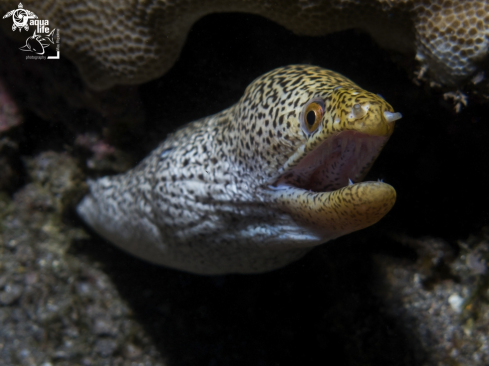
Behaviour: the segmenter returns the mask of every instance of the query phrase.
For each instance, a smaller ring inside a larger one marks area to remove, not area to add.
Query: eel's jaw
[[[390,136],[378,136],[352,131],[344,131],[327,139],[312,151],[304,155],[293,164],[289,165],[286,170],[269,186],[273,199],[283,211],[287,212],[298,225],[305,227],[323,241],[330,240],[357,230],[365,228],[379,221],[393,207],[396,197],[396,192],[392,186],[379,182],[366,182],[354,184],[350,180],[359,181],[364,177]]]
[[[364,182],[353,184],[331,192],[314,192],[292,187],[274,191],[275,200],[282,210],[289,213],[292,218],[316,234],[321,241],[327,241],[367,227],[376,223],[390,211],[396,201],[396,193],[394,187],[381,182]]]

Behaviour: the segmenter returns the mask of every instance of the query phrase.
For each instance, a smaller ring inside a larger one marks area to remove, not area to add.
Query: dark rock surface
[[[72,241],[87,237],[85,231],[62,221],[62,212],[73,199],[74,192],[81,192],[81,173],[73,159],[66,154],[47,152],[26,161],[32,181],[14,194],[13,201],[4,196],[0,203],[0,357],[3,365],[100,365],[163,364],[155,348],[149,342],[126,302],[122,300],[109,277],[94,263],[69,253]]]
[[[0,182],[5,181],[0,202],[0,358],[5,365],[325,365],[487,365],[488,357],[487,233],[480,228],[489,225],[488,197],[489,125],[485,120],[489,110],[487,103],[471,103],[458,114],[440,95],[412,83],[412,78],[391,61],[398,56],[378,48],[367,35],[351,31],[320,38],[298,37],[268,21],[250,15],[224,14],[204,18],[193,28],[179,62],[166,76],[140,87],[144,119],[130,134],[114,120],[122,108],[105,120],[101,109],[83,107],[82,89],[77,86],[60,107],[52,101],[71,90],[64,85],[55,86],[56,98],[49,100],[53,94],[38,92],[36,98],[24,95],[29,89],[21,71],[15,72],[19,84],[12,94],[25,115],[24,123],[10,128],[1,136],[0,165],[3,157],[12,171],[1,170]],[[167,133],[192,120],[217,112],[235,102],[252,79],[272,68],[291,63],[311,63],[339,71],[368,90],[381,94],[404,116],[370,174],[371,179],[382,178],[396,188],[399,198],[392,212],[377,225],[322,246],[297,263],[275,272],[254,276],[202,277],[150,265],[121,252],[85,229],[72,209],[85,190],[84,178],[115,172],[145,156]],[[64,84],[55,71],[49,63],[35,66],[36,73],[53,82]],[[15,47],[11,55],[2,58],[2,74],[16,61]],[[69,101],[80,100],[82,107],[73,108]],[[122,155],[112,154],[112,141]],[[74,73],[65,79],[70,82],[78,77]],[[125,100],[132,92],[113,99]],[[75,70],[65,65],[61,70]]]
[[[384,284],[377,287],[378,294],[383,299],[387,313],[405,324],[405,331],[409,331],[420,343],[421,348],[430,352],[430,364],[439,365],[489,365],[489,279],[487,265],[489,258],[489,231],[485,230],[480,235],[471,237],[466,241],[459,241],[459,250],[456,254],[451,247],[441,239],[425,239],[398,238],[403,244],[414,248],[419,255],[415,263],[402,259],[396,259],[382,255],[376,257],[376,261],[381,272],[381,280]]]

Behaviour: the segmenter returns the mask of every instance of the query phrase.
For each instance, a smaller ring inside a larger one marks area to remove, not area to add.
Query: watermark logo
[[[32,35],[27,38],[25,46],[18,48],[22,51],[31,52],[41,56],[26,56],[26,59],[44,60],[47,59],[60,59],[60,35],[59,29],[50,30],[49,20],[45,19],[38,19],[38,16],[29,10],[23,8],[23,4],[19,3],[18,8],[9,12],[3,16],[3,20],[11,17],[13,22],[12,29],[14,31],[19,30],[20,33],[23,30],[29,31],[30,26],[34,26],[34,31]],[[57,54],[56,56],[44,56],[45,49],[51,46],[55,46]],[[56,31],[56,38],[53,37]]]
[[[18,8],[9,12],[3,16],[3,20],[4,19],[12,16],[13,20],[12,30],[14,31],[18,29],[20,33],[24,28],[27,32],[29,29],[29,25],[28,23],[30,19],[38,19],[37,15],[30,11],[23,8],[23,4],[19,3]]]
[[[46,36],[37,35],[35,30],[33,35],[27,38],[25,46],[19,48],[20,50],[33,52],[41,55],[45,53],[44,49],[50,45],[48,41],[52,44],[54,44],[53,37],[53,33],[56,31],[54,30]]]

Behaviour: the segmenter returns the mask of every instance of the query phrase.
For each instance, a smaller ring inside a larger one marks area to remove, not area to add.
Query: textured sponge
[[[421,1],[414,6],[416,17],[415,26],[417,37],[417,59],[423,63],[434,75],[435,80],[443,84],[451,84],[463,82],[466,78],[482,70],[480,66],[487,56],[488,46],[486,24],[489,24],[489,4],[485,1],[442,1]]]
[[[138,84],[159,77],[170,69],[178,57],[190,29],[197,20],[207,14],[219,12],[246,12],[261,15],[278,23],[298,34],[316,36],[350,28],[360,28],[368,32],[384,47],[403,52],[415,52],[421,67],[432,81],[452,87],[461,85],[483,70],[481,66],[487,55],[486,25],[489,21],[488,0],[312,0],[121,0],[114,1],[102,0],[82,1],[72,0],[38,0],[24,2],[24,8],[33,12],[41,19],[48,19],[53,27],[61,29],[62,54],[75,62],[87,83],[97,89],[104,89],[116,84]],[[0,1],[0,13],[4,14],[18,7],[17,1]],[[0,24],[7,34],[12,34],[11,21],[3,19]]]

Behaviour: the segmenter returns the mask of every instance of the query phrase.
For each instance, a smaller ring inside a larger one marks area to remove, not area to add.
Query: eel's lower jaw
[[[381,182],[365,182],[352,184],[351,180],[358,181],[366,174],[384,145],[388,141],[388,136],[373,136],[351,131],[346,131],[329,138],[283,174],[270,186],[272,195],[282,210],[290,214],[293,219],[313,232],[323,241],[329,240],[372,225],[380,220],[394,205],[396,198],[396,193],[393,187]]]
[[[363,182],[350,185],[331,192],[313,192],[294,187],[273,191],[274,200],[282,210],[286,212],[301,226],[312,232],[322,241],[330,240],[367,227],[376,223],[390,211],[396,201],[396,193],[394,187],[381,182]]]

